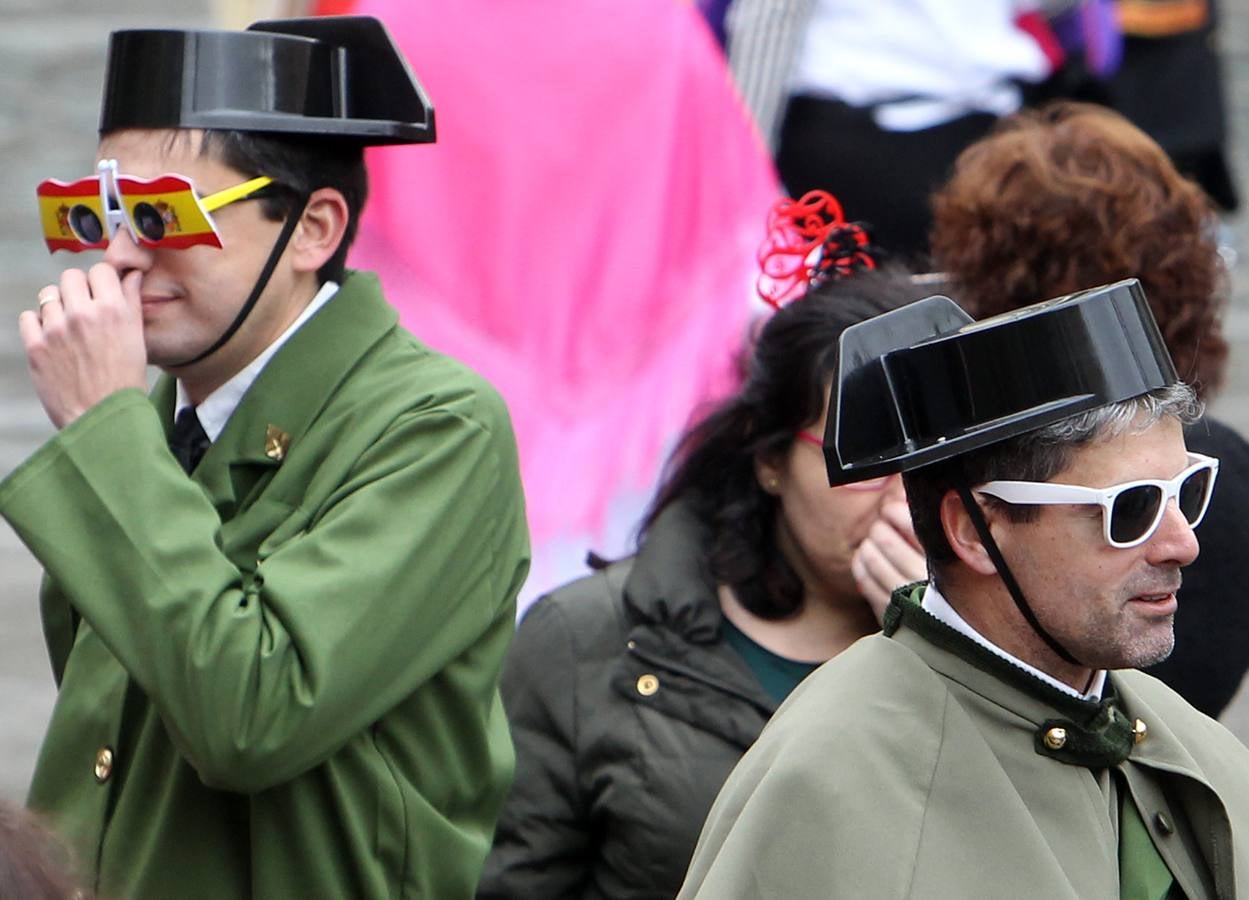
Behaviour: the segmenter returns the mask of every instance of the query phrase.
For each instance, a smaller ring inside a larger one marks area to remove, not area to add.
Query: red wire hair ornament
[[[841,205],[829,192],[813,189],[797,200],[787,197],[780,198],[769,211],[766,236],[758,251],[760,270],[757,287],[760,297],[776,309],[805,295],[808,290],[829,278],[843,278],[862,268],[876,269],[876,262],[871,253],[870,238],[861,224],[846,222]]]

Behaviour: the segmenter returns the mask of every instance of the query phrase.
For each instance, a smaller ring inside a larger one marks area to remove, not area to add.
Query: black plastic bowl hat
[[[435,141],[434,111],[424,91],[381,22],[372,17],[346,16],[256,22],[245,31],[199,30],[123,30],[110,35],[100,133],[132,128],[189,128],[314,135],[360,145],[423,143]]]
[[[1176,383],[1178,378],[1138,280],[1130,279],[1053,299],[977,322],[947,297],[934,296],[847,328],[840,338],[836,401],[826,429],[824,448],[830,483],[838,485],[914,469],[1051,424],[1064,418]]]

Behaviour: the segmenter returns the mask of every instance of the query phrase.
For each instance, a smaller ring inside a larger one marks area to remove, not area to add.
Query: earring
[[[775,477],[770,477],[767,482],[766,486],[769,491],[776,491],[779,487],[779,479]]]

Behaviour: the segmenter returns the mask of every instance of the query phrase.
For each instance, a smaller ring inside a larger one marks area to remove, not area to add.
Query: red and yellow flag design
[[[219,248],[222,246],[214,225],[205,211],[189,179],[178,175],[165,175],[149,180],[122,175],[117,180],[124,208],[131,221],[135,221],[135,208],[144,202],[154,208],[164,222],[164,237],[157,241],[148,240],[139,232],[141,238],[147,245],[173,249],[183,249],[202,244]]]
[[[98,176],[91,176],[71,183],[67,183],[52,179],[45,180],[37,188],[42,230],[50,252],[61,250],[76,252],[89,249],[101,249],[107,245],[107,232],[97,243],[89,244],[79,239],[69,224],[70,211],[76,206],[81,205],[91,210],[102,224],[105,219],[100,197]]]
[[[142,243],[147,246],[174,249],[183,249],[201,244],[220,248],[222,244],[211,220],[188,178],[170,174],[148,180],[129,176],[117,176],[115,185],[124,214]],[[92,176],[70,183],[50,179],[43,182],[37,188],[42,229],[49,251],[66,250],[73,252],[105,248],[114,229],[106,224],[108,217],[100,196],[99,176]],[[94,214],[100,225],[102,236],[99,241],[88,243],[70,226],[76,207],[84,207]],[[136,209],[145,204],[158,215],[163,225],[163,236],[154,240],[136,226]]]

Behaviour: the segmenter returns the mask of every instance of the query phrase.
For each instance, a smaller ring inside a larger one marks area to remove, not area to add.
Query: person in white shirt
[[[1051,73],[1052,63],[1032,35],[1017,25],[1019,14],[1033,11],[1036,4],[1014,0],[951,3],[947,0],[735,0],[727,16],[729,62],[737,84],[775,158],[782,181],[794,197],[816,188],[830,191],[873,226],[873,237],[883,248],[916,260],[926,253],[928,224],[927,197],[962,149],[987,132],[997,119],[1018,109],[1023,101],[1020,84],[1040,82]]]

